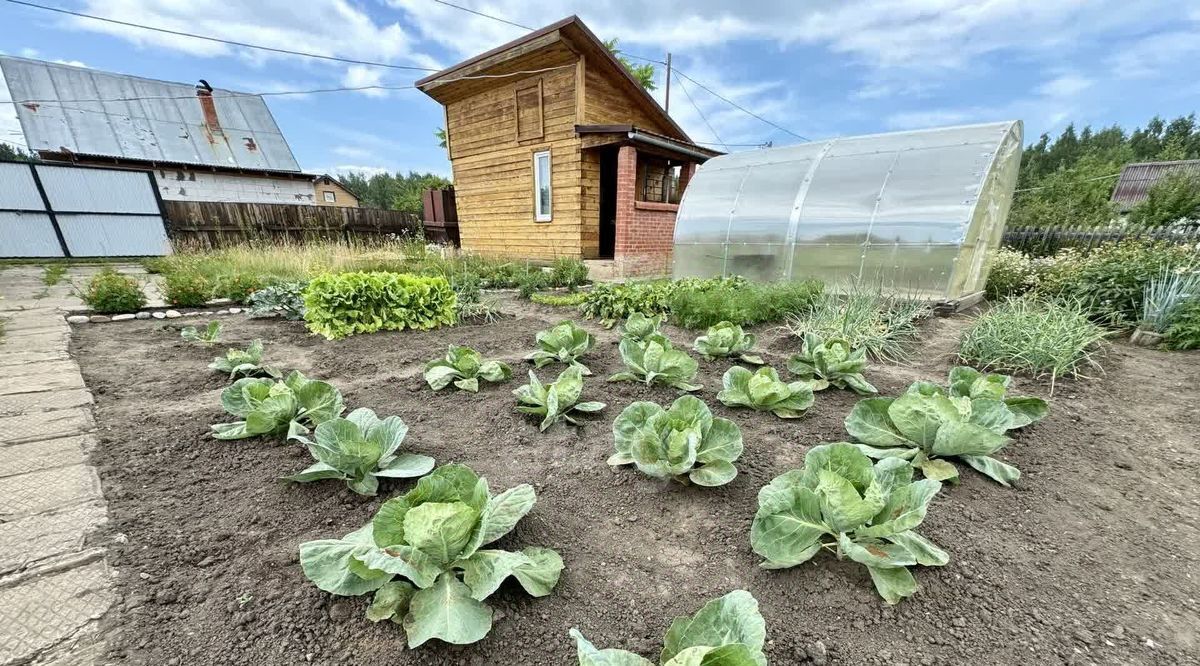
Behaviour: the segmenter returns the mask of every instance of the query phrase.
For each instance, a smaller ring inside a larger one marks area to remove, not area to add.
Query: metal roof
[[[1123,167],[1110,199],[1123,210],[1129,210],[1139,203],[1147,199],[1149,191],[1160,179],[1171,173],[1189,173],[1200,177],[1200,160],[1182,160],[1178,161],[1147,162],[1129,164]]]
[[[4,74],[29,150],[59,153],[63,152],[147,161],[271,171],[300,172],[300,168],[262,96],[217,89],[212,90],[212,109],[206,114],[194,85],[166,82],[40,61],[0,56],[0,70]]]

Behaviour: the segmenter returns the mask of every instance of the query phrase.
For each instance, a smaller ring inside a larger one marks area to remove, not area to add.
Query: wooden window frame
[[[553,218],[552,155],[551,149],[547,148],[533,152],[532,157],[533,175],[534,205],[535,221],[541,223],[551,222]],[[545,156],[547,164],[547,177],[551,180],[546,184],[547,198],[547,213],[543,214],[540,207],[541,182],[538,161],[541,156]]]
[[[336,203],[336,193],[332,191],[327,190],[323,192],[323,198],[325,203]]]
[[[516,142],[540,140],[544,137],[545,132],[544,119],[544,112],[543,83],[539,78],[534,84],[514,88],[515,134]],[[536,89],[537,101],[537,134],[521,135],[521,115],[520,98],[522,94]]]

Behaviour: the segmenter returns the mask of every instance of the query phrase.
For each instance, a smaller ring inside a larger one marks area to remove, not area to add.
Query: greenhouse
[[[765,281],[818,278],[830,283],[860,280],[936,300],[957,300],[983,290],[992,255],[1000,243],[1017,179],[1022,147],[1022,122],[1006,122],[850,137],[714,157],[698,169],[680,204],[674,236],[674,277],[740,276]]]

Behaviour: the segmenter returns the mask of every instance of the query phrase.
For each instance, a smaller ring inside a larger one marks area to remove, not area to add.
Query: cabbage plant
[[[736,357],[744,362],[761,366],[764,362],[760,356],[750,353],[756,342],[756,336],[743,331],[742,327],[726,320],[708,328],[705,334],[696,338],[693,348],[708,360],[719,358]]]
[[[658,334],[663,319],[663,315],[648,316],[639,312],[634,312],[628,318],[623,326],[622,337],[642,341]]]
[[[804,468],[783,473],[758,492],[758,509],[751,527],[751,547],[766,560],[760,566],[769,569],[789,568],[806,562],[823,549],[867,566],[877,591],[891,605],[916,592],[918,585],[907,567],[915,565],[942,566],[950,560],[947,553],[915,531],[924,519],[929,503],[942,485],[933,479],[913,480],[913,467],[897,456],[874,462],[850,443],[834,443],[815,446],[805,455]]]
[[[853,349],[848,340],[837,338],[822,340],[817,334],[809,332],[804,334],[801,352],[790,357],[787,362],[788,370],[804,379],[813,382],[814,391],[820,391],[832,385],[840,389],[849,389],[861,395],[868,395],[878,393],[877,389],[865,379],[862,372],[867,366],[866,348]]]
[[[679,398],[666,410],[652,402],[634,402],[624,409],[614,422],[613,431],[616,453],[607,460],[609,465],[635,464],[638,470],[652,477],[663,479],[671,478],[684,483],[690,482],[705,486],[718,486],[730,482],[738,474],[734,464],[744,449],[739,427],[730,420],[713,416],[707,405],[696,396],[686,395]]]
[[[473,393],[478,391],[480,379],[490,382],[501,382],[511,378],[513,370],[506,364],[497,360],[486,360],[477,352],[467,347],[451,345],[444,358],[433,360],[426,364],[424,371],[424,377],[430,387],[436,391],[452,384],[458,388]]]
[[[551,328],[538,332],[535,337],[539,349],[525,356],[525,360],[531,360],[539,368],[554,362],[561,362],[580,369],[584,375],[591,375],[590,369],[577,360],[594,347],[595,337],[571,321],[564,321]]]
[[[662,666],[768,666],[763,650],[766,632],[765,622],[758,609],[758,603],[748,591],[736,590],[710,601],[691,617],[678,617],[672,623],[666,634],[658,663]],[[576,641],[579,666],[654,666],[655,662],[628,651],[617,649],[598,649],[583,636],[575,627],[568,632]]]
[[[992,457],[1011,441],[1004,433],[1041,420],[1049,410],[1044,400],[1030,397],[1004,398],[1011,378],[1003,375],[983,374],[970,368],[960,367],[951,370],[949,389],[930,382],[916,382],[901,396],[894,398],[868,398],[857,403],[845,420],[845,427],[864,453],[874,458],[898,457],[910,460],[927,478],[956,482],[960,476],[958,470],[947,458],[955,458],[1005,486],[1020,478],[1020,470]]]
[[[342,537],[307,542],[300,545],[300,562],[305,575],[322,591],[341,596],[357,596],[375,592],[365,616],[372,622],[389,621],[401,626],[412,649],[434,638],[452,644],[469,644],[483,639],[491,628],[493,612],[484,602],[510,575],[533,597],[547,596],[557,584],[564,562],[554,550],[532,546],[516,552],[484,547],[509,533],[536,503],[535,491],[525,483],[493,496],[486,480],[464,465],[448,464],[420,479],[411,491],[383,503],[369,524]]]
[[[733,407],[747,407],[760,411],[769,411],[781,418],[799,418],[814,402],[813,388],[809,382],[799,381],[787,383],[781,381],[776,370],[768,366],[764,366],[753,372],[741,366],[732,366],[723,376],[723,387],[717,397],[723,404]]]
[[[542,384],[531,370],[529,374],[529,384],[520,387],[513,391],[518,401],[517,412],[541,417],[540,431],[544,431],[553,424],[561,420],[578,426],[574,412],[587,413],[599,412],[606,406],[602,402],[578,402],[582,392],[583,384],[582,369],[573,365],[560,373],[554,383]]]
[[[186,326],[181,329],[181,338],[186,341],[206,345],[211,345],[219,342],[222,325],[219,321],[213,320],[204,328],[198,328],[194,326]]]
[[[279,377],[280,373],[275,369],[261,364],[264,347],[261,340],[257,339],[250,343],[245,350],[235,348],[227,350],[224,357],[215,357],[208,367],[215,372],[227,373],[230,379],[235,379],[239,377]]]
[[[610,377],[608,381],[639,381],[647,385],[660,384],[669,386],[685,391],[697,391],[703,386],[689,383],[695,378],[699,364],[685,352],[674,348],[668,339],[660,334],[655,334],[641,341],[630,338],[621,339],[619,349],[622,359],[629,370],[617,373]]]
[[[262,435],[289,436],[307,433],[309,429],[340,415],[345,409],[340,391],[326,382],[308,379],[298,371],[292,371],[284,379],[252,378],[239,379],[221,393],[221,404],[227,412],[243,420],[211,426],[215,438],[228,440],[239,439]]]
[[[429,456],[399,452],[407,431],[407,425],[396,415],[380,420],[372,409],[360,408],[351,412],[344,418],[333,418],[316,425],[313,440],[297,433],[291,437],[306,446],[317,462],[299,473],[284,479],[304,483],[327,479],[343,479],[349,488],[358,494],[372,496],[377,494],[379,478],[410,478],[422,476],[434,469],[434,459]]]

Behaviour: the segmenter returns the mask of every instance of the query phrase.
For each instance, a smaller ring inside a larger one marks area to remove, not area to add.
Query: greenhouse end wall
[[[1019,169],[1023,136],[1021,121],[851,137],[719,156],[700,166],[684,195],[675,228],[673,270],[675,278],[741,275],[759,282],[818,278],[832,284],[861,281],[932,299],[955,300],[981,290],[1005,225]]]

